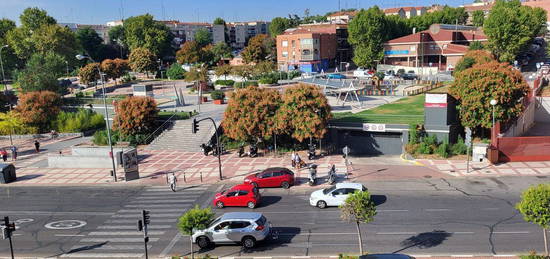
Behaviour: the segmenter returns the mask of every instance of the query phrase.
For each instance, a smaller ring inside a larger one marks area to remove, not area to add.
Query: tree
[[[186,71],[184,75],[185,79],[183,79],[187,82],[198,82],[202,90],[206,90],[206,87],[209,81],[209,76],[207,67],[205,64],[201,64],[203,65],[192,67],[187,73]]]
[[[184,79],[185,70],[182,68],[180,64],[176,63],[173,63],[167,71],[167,75],[170,80],[179,80]]]
[[[138,72],[143,72],[147,73],[148,78],[148,71],[155,71],[157,68],[157,58],[153,52],[148,49],[144,48],[136,48],[131,51],[129,58],[129,65],[132,70]]]
[[[79,70],[79,74],[80,82],[84,84],[89,84],[93,82],[95,82],[100,79],[98,68],[101,65],[98,63],[90,63],[83,67]]]
[[[154,21],[153,16],[149,14],[131,17],[124,20],[124,39],[131,52],[139,48],[143,48],[147,49],[157,56],[162,56],[173,55],[173,51],[171,46],[173,38],[174,37],[170,30],[166,25],[156,21]]]
[[[281,34],[287,29],[291,28],[291,27],[289,19],[282,17],[277,17],[273,18],[269,26],[269,30],[270,34],[272,37],[276,37],[277,35]]]
[[[19,114],[14,110],[13,111],[4,113],[0,113],[0,134],[3,135],[16,134],[20,135],[27,134],[37,134],[37,128],[31,127],[25,124],[22,120]]]
[[[103,39],[99,36],[97,32],[87,25],[86,27],[80,28],[76,31],[76,38],[78,42],[82,47],[87,54],[91,56],[95,60],[100,60],[100,51],[103,47]]]
[[[201,48],[199,53],[200,55],[199,62],[202,63],[209,65],[207,66],[209,67],[214,66],[219,60],[219,58],[215,56],[212,50],[214,45],[210,44],[206,46],[202,48]]]
[[[206,29],[204,28],[200,28],[195,32],[194,39],[195,41],[201,48],[206,46],[212,43],[212,36],[210,32]]]
[[[127,54],[127,51],[128,47],[126,44],[126,40],[124,34],[124,27],[121,25],[116,25],[118,26],[111,27],[109,31],[108,32],[110,42],[108,43],[113,46],[117,46],[118,48],[120,58],[124,58]]]
[[[349,36],[348,41],[354,46],[354,54],[353,61],[357,66],[371,68],[375,66],[376,60],[381,60],[383,57],[383,44],[385,41],[386,25],[384,13],[375,5],[367,10],[361,10],[353,20],[349,24],[348,28]]]
[[[188,210],[185,214],[180,217],[177,225],[180,232],[184,235],[190,236],[191,255],[194,256],[193,247],[193,241],[192,236],[195,229],[206,229],[213,220],[215,215],[210,208],[201,209],[197,204],[193,209]]]
[[[541,28],[546,21],[546,19],[540,15],[546,11],[526,6],[521,6],[520,0],[514,0],[508,1],[498,0],[495,4],[486,20],[485,19],[483,29],[488,38],[487,47],[499,61],[511,63],[526,45],[545,28]]]
[[[12,75],[12,71],[16,66],[20,62],[10,46],[6,47],[8,48],[3,48],[1,54],[6,78],[10,78]],[[14,21],[7,19],[0,19],[0,46],[8,45],[7,36],[8,32],[15,29],[16,25]]]
[[[113,124],[113,129],[118,130],[123,136],[132,136],[140,134],[146,134],[150,133],[155,129],[155,125],[158,113],[157,105],[154,99],[150,97],[140,97],[132,96],[117,102],[115,106],[115,116]]]
[[[462,126],[473,128],[479,127],[486,128],[491,128],[492,124],[492,107],[489,100],[496,99],[498,103],[495,107],[495,117],[497,121],[505,122],[518,116],[523,110],[523,104],[519,101],[527,95],[529,88],[521,73],[504,63],[499,63],[494,61],[485,64],[475,65],[471,68],[465,70],[458,74],[449,90],[450,94],[454,96],[459,102],[460,108],[459,112]]]
[[[61,99],[59,95],[50,91],[36,91],[25,93],[20,95],[16,110],[19,114],[22,121],[30,126],[38,128],[42,132],[47,130],[50,124],[55,118],[60,111]]]
[[[341,218],[346,221],[355,223],[357,229],[360,252],[361,256],[364,254],[363,250],[361,230],[360,229],[360,223],[368,223],[374,220],[374,216],[377,214],[375,205],[368,191],[357,191],[349,196],[340,207],[341,211]]]
[[[61,87],[57,79],[65,72],[65,59],[61,56],[53,52],[49,52],[44,55],[40,53],[33,54],[26,65],[25,69],[19,72],[17,79],[17,82],[23,92],[42,91],[50,91],[62,94],[67,90]]]
[[[193,64],[199,62],[201,55],[200,51],[202,50],[200,48],[196,41],[188,41],[186,42],[185,42],[181,49],[176,52],[176,58],[179,64]]]
[[[276,65],[272,62],[268,61],[264,61],[257,63],[254,67],[254,71],[256,74],[261,76],[264,75],[268,74],[272,72],[276,69]]]
[[[455,76],[459,73],[467,69],[472,67],[477,64],[480,65],[495,61],[495,60],[492,56],[488,51],[480,50],[469,50],[457,63],[454,70]]]
[[[277,119],[280,130],[290,134],[294,138],[301,142],[305,139],[311,138],[315,138],[319,139],[323,137],[327,130],[326,128],[328,121],[331,117],[331,109],[325,96],[317,87],[310,85],[300,84],[294,86],[288,87],[283,94],[283,102],[277,116]]]
[[[473,12],[472,19],[473,25],[478,27],[482,27],[485,19],[485,15],[484,11],[480,10],[477,10]]]
[[[233,56],[231,47],[224,42],[218,42],[213,46],[211,50],[214,56],[216,61],[214,62],[217,63],[220,59],[225,58],[232,58]]]
[[[237,66],[233,67],[233,74],[243,78],[245,81],[250,78],[250,77],[254,72],[254,67],[249,65],[240,65],[242,66]]]
[[[268,56],[273,54],[273,41],[268,35],[264,34],[260,34],[251,38],[246,48],[241,53],[243,60],[247,63],[257,63],[266,59]]]
[[[469,50],[482,50],[484,49],[484,45],[479,41],[473,41],[470,45],[468,49]]]
[[[225,134],[229,137],[233,139],[250,143],[254,143],[271,138],[276,130],[276,115],[281,103],[281,96],[278,91],[270,89],[261,88],[254,86],[250,86],[246,88],[237,90],[231,94],[228,104],[224,114],[224,118],[222,125]]]
[[[45,10],[35,7],[32,8],[26,8],[20,16],[21,25],[26,30],[35,31],[44,25],[54,25],[58,23],[53,17],[49,16]]]
[[[233,69],[231,65],[226,64],[216,67],[215,71],[215,75],[219,77],[220,76],[224,76],[224,79],[227,79],[227,75],[229,75],[232,73]]]
[[[106,78],[115,80],[115,84],[116,83],[116,79],[122,77],[129,69],[127,60],[119,59],[111,60],[113,59],[105,59],[101,64],[101,71],[106,74]]]
[[[550,227],[550,184],[540,184],[537,186],[533,186],[524,191],[521,196],[521,201],[516,204],[516,208],[523,214],[525,220],[529,222],[534,223],[542,227],[543,231],[544,244],[545,250],[545,255],[548,256],[549,254],[547,232]]]
[[[218,17],[214,19],[213,24],[216,25],[226,25],[226,21],[222,18]]]

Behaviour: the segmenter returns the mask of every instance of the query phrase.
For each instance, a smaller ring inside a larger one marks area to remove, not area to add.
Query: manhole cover
[[[85,226],[87,223],[83,221],[77,220],[63,220],[61,221],[51,222],[45,225],[46,228],[53,229],[63,230],[64,229],[70,229],[79,228]]]
[[[428,175],[426,175],[422,177],[426,178],[432,178],[432,176]]]

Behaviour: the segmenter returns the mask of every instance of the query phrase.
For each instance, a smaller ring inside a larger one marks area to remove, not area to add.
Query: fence
[[[550,160],[550,136],[544,136],[542,137],[504,137],[498,139],[499,161],[502,162],[529,161],[546,161]]]

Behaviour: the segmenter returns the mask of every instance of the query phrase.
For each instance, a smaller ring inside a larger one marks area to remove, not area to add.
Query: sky
[[[339,1],[341,8],[367,8],[376,4],[383,8],[403,6],[426,6],[437,4],[456,6],[473,2],[469,0],[0,0],[0,17],[10,19],[19,23],[18,18],[21,12],[28,7],[38,7],[45,10],[59,22],[71,22],[83,24],[104,24],[109,21],[118,20],[132,16],[150,13],[158,20],[176,20],[188,22],[211,22],[217,17],[221,17],[228,21],[270,20],[275,17],[291,14],[303,15],[305,9],[309,9],[311,15],[324,14],[329,11],[337,10]]]

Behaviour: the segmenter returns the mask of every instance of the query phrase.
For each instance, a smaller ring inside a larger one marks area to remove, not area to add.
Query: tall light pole
[[[108,138],[108,142],[110,149],[110,155],[112,163],[114,181],[117,182],[116,168],[114,160],[113,146],[112,145],[110,128],[108,110],[106,104],[105,83],[104,76],[98,64],[97,69],[100,76],[100,80],[102,81],[102,96],[104,107],[104,109],[106,124]],[[88,59],[93,62],[96,63],[90,56],[86,55],[76,55],[77,60],[81,60]]]
[[[7,86],[5,82],[5,77],[3,65],[1,54],[2,49],[8,47],[8,45],[5,45],[0,47],[0,66],[2,74],[2,83],[4,86],[4,94],[7,95]]]
[[[490,103],[492,106],[492,127],[494,127],[495,123],[495,107],[498,102],[496,101],[498,100],[492,99],[490,102]]]
[[[66,75],[68,79],[69,75],[68,61],[65,61],[66,65]]]

